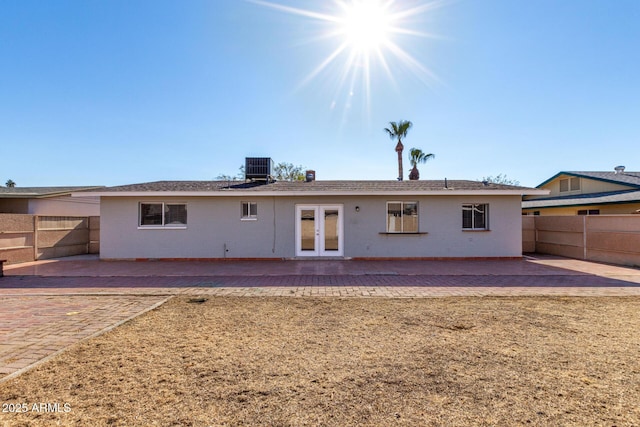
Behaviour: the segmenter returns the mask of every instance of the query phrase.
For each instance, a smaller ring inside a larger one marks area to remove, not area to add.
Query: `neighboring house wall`
[[[64,216],[99,216],[100,212],[100,202],[98,197],[81,197],[60,196],[56,197],[33,199],[29,199],[29,208],[27,213],[37,215]]]
[[[520,196],[361,196],[273,197],[238,197],[132,198],[109,196],[101,199],[101,259],[166,258],[295,258],[296,204],[320,205],[325,204],[338,204],[344,206],[344,256],[357,258],[422,257],[520,257],[522,252],[521,209]],[[138,223],[140,202],[187,203],[187,229],[140,229]],[[387,201],[418,201],[419,234],[386,234],[386,205]],[[462,231],[462,204],[485,203],[490,205],[489,219],[490,231]],[[258,218],[254,221],[241,221],[241,201],[258,202]]]
[[[99,197],[71,197],[69,194],[64,196],[42,198],[0,198],[0,213],[28,214],[37,215],[70,216],[99,216]]]

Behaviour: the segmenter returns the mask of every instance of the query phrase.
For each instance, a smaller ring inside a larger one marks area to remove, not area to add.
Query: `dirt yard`
[[[640,298],[463,298],[413,299],[247,298],[216,297],[199,304],[183,296],[100,337],[74,346],[66,353],[15,379],[0,385],[0,403],[26,406],[27,413],[0,413],[0,425],[226,426],[231,425],[317,426],[406,425],[416,426],[515,425],[556,426],[576,425],[623,426],[640,425]],[[40,403],[57,412],[37,411]]]

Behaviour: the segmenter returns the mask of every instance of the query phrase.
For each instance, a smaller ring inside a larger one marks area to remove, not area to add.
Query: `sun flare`
[[[397,79],[405,80],[403,73],[408,72],[427,85],[439,82],[438,78],[403,46],[409,42],[409,37],[434,38],[438,37],[412,28],[419,21],[418,17],[443,5],[446,0],[414,0],[408,8],[407,3],[393,0],[333,0],[333,2],[320,2],[319,7],[329,11],[303,9],[262,0],[247,0],[253,3],[298,16],[323,24],[324,31],[319,32],[311,41],[316,42],[334,42],[334,48],[302,81],[300,86],[304,86],[322,73],[336,72],[329,81],[338,82],[334,89],[334,99],[344,95],[346,108],[351,107],[351,100],[356,92],[363,95],[368,110],[370,106],[371,89],[374,70],[380,70],[396,87]],[[332,110],[336,104],[335,100],[331,104]]]
[[[361,1],[344,5],[344,16],[341,17],[339,23],[344,33],[346,42],[355,50],[363,52],[368,52],[379,48],[388,42],[389,31],[390,27],[390,16],[386,7],[378,2],[372,1]]]

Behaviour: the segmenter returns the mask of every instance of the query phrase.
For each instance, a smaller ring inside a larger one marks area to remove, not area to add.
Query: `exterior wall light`
[[[360,211],[360,207],[358,206],[356,206],[355,209],[356,212],[359,212]]]

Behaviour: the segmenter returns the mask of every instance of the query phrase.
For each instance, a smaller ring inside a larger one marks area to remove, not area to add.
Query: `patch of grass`
[[[0,414],[0,425],[178,425],[182,426],[271,425],[285,426],[428,425],[640,425],[640,333],[640,298],[472,298],[404,299],[257,298],[211,297],[197,305],[186,297],[173,299],[169,303],[102,336],[79,344],[38,368],[0,386],[2,402],[67,402],[72,410],[67,413]]]

